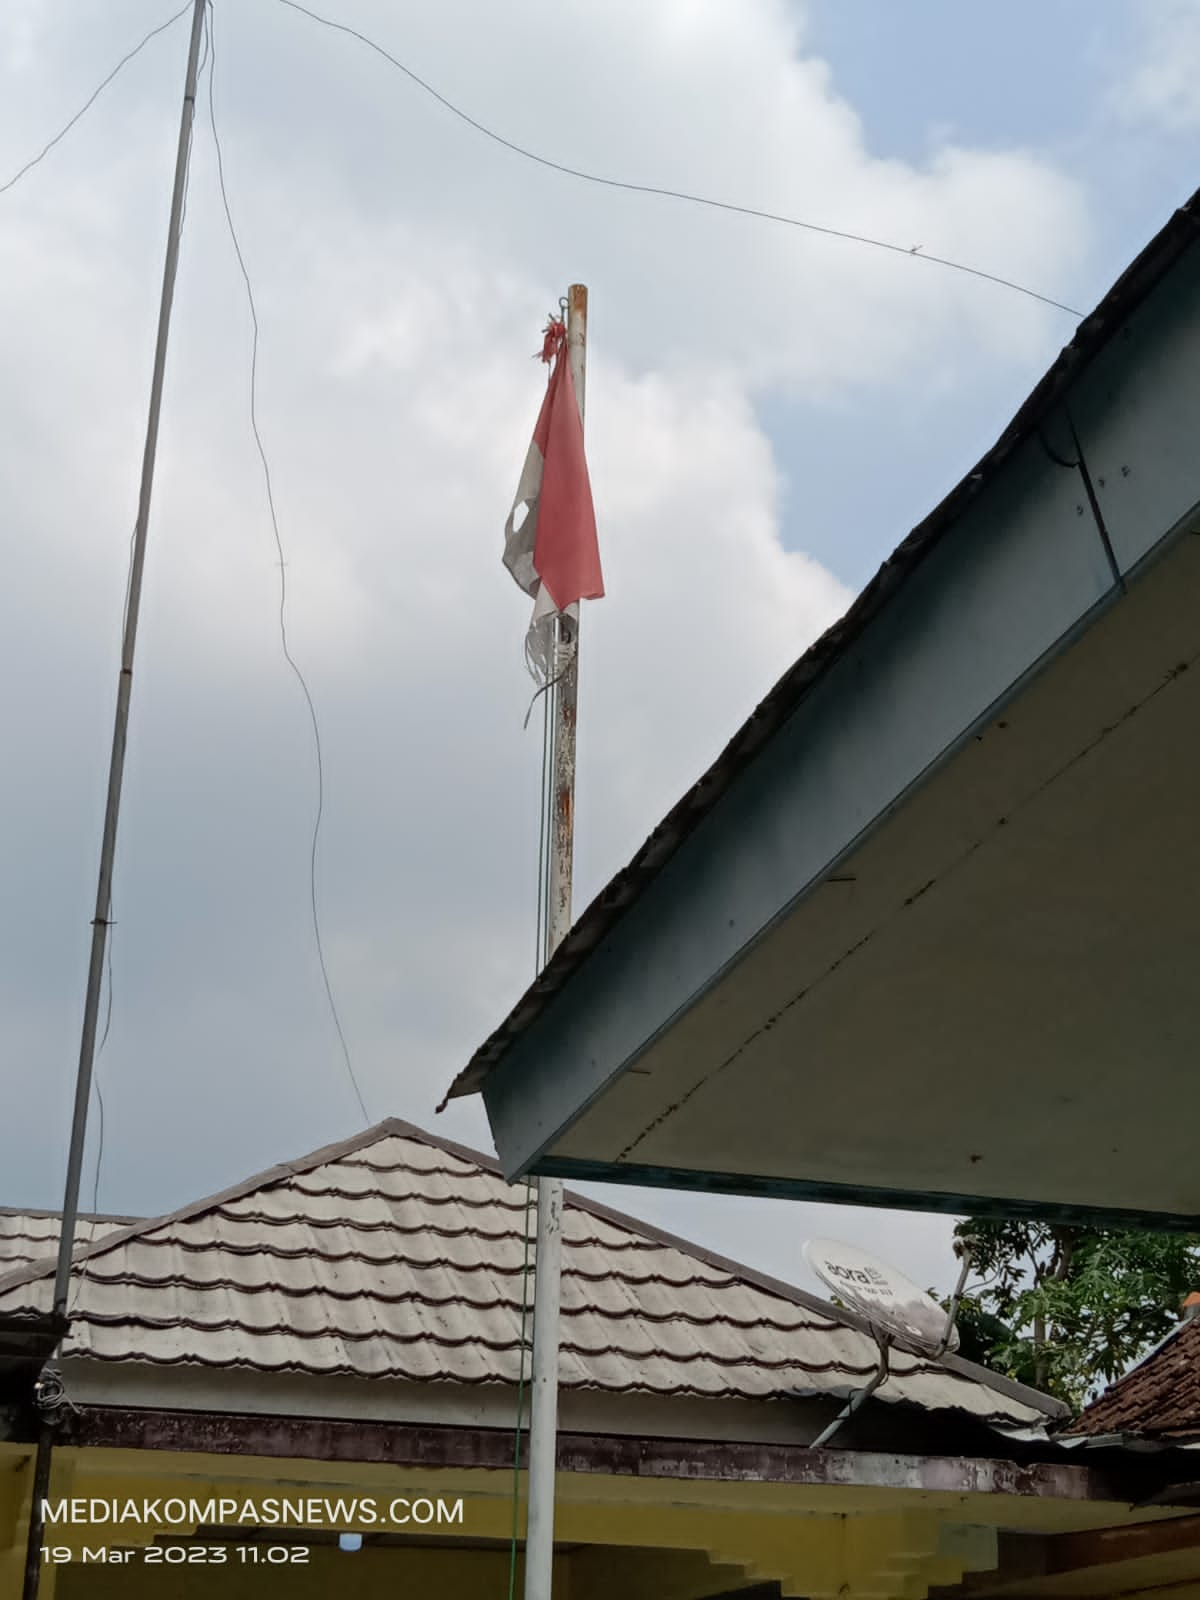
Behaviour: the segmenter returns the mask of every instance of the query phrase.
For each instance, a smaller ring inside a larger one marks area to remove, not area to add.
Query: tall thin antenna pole
[[[525,1557],[524,1600],[552,1600],[562,1231],[563,1187],[560,1180],[539,1178],[536,1185],[537,1217],[529,1459],[529,1494]],[[579,644],[577,621],[573,656],[561,673],[555,660],[553,674],[558,676],[554,689],[551,800],[547,878],[545,958],[548,962],[571,926],[574,823],[574,796]],[[573,284],[568,293],[566,354],[583,423],[585,407],[587,288]]]
[[[62,1218],[53,1295],[53,1316],[65,1322],[92,1077],[111,899],[112,877],[124,768],[134,660],[171,316],[179,253],[183,207],[194,114],[199,59],[206,0],[195,0],[182,108],[149,405],[125,616],[97,893]]]
[[[134,660],[173,297],[176,278],[206,0],[195,0],[186,70],[137,512],[127,595],[95,911],[52,1306],[53,1329],[57,1342],[67,1330],[70,1280],[111,901],[112,878],[125,757]],[[52,1418],[45,1414],[40,1427],[34,1464],[22,1600],[36,1600],[40,1582],[44,1528],[43,1503],[49,1487],[53,1433]]]

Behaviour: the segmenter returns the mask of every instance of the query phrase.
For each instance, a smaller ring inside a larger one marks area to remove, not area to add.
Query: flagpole
[[[111,900],[112,879],[125,758],[135,650],[173,299],[176,280],[206,0],[194,0],[176,157],[138,501],[129,576],[97,888],[65,1186],[52,1295],[53,1333],[60,1340],[68,1327],[68,1301]],[[52,1430],[48,1415],[39,1428],[28,1530],[23,1600],[35,1600],[39,1586],[44,1526],[41,1506],[49,1483]]]
[[[563,1187],[560,1180],[539,1178],[536,1184],[537,1220],[524,1600],[552,1600],[562,1235]],[[574,825],[574,796],[579,644],[577,620],[574,648],[564,669],[554,663],[551,806],[546,902],[545,961],[549,960],[571,926]],[[585,407],[587,288],[577,284],[568,291],[566,352],[582,425]],[[561,635],[561,622],[556,624],[556,659]]]

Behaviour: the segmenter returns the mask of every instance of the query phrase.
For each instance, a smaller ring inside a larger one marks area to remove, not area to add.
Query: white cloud
[[[1155,125],[1173,133],[1186,133],[1200,127],[1200,9],[1193,0],[1141,0],[1136,9],[1140,36],[1136,58],[1113,97],[1116,109],[1128,122]]]
[[[262,319],[260,418],[275,477],[291,602],[288,630],[323,721],[327,788],[320,885],[330,965],[371,1109],[427,1121],[443,1086],[526,983],[532,962],[538,734],[520,732],[530,689],[520,657],[527,603],[500,569],[501,528],[539,399],[538,321],[572,275],[593,288],[588,439],[610,598],[586,610],[581,728],[579,905],[624,861],[784,668],[850,599],[831,574],[780,538],[779,469],[754,408],[764,394],[787,390],[850,412],[856,393],[936,381],[952,394],[979,362],[1000,363],[1060,333],[1048,312],[927,265],[537,173],[468,133],[367,55],[277,7],[219,12],[219,101],[231,192]],[[116,979],[103,1202],[124,1206],[171,1203],[354,1127],[308,929],[307,851],[315,789],[305,710],[278,651],[276,558],[247,417],[248,316],[216,195],[210,138],[199,123],[153,523],[117,886]],[[5,862],[0,1053],[18,1062],[13,1103],[65,1102],[73,1063],[62,1020],[76,1011],[149,359],[183,34],[178,30],[0,210],[6,293],[0,360],[17,377],[0,418],[6,552],[0,672],[29,686],[11,731],[3,836],[23,843]],[[794,10],[773,1],[557,7],[522,0],[503,13],[449,0],[406,37],[393,8],[366,0],[339,8],[511,136],[581,164],[802,213],[1059,286],[1080,256],[1085,221],[1079,192],[1034,155],[947,149],[923,169],[874,157],[823,63],[795,55]],[[37,37],[47,83],[12,77],[7,122],[41,130],[51,103],[71,102],[82,44],[106,63],[115,25],[106,6],[88,5],[68,64],[51,29]],[[0,1157],[21,1200],[62,1146],[54,1107],[0,1129]],[[121,7],[122,38],[157,20],[144,4]],[[456,1107],[450,1130],[481,1137],[479,1107]],[[572,37],[588,77],[563,73],[562,37]]]
[[[981,354],[1013,361],[1065,326],[1059,313],[937,267],[784,227],[708,211],[680,202],[588,186],[528,164],[480,138],[356,43],[285,14],[270,36],[288,41],[297,93],[337,118],[348,87],[367,136],[346,132],[341,162],[324,122],[299,131],[298,161],[310,202],[374,172],[370,204],[446,222],[495,269],[578,276],[594,289],[596,335],[636,367],[724,366],[755,385],[780,384],[819,400],[884,384],[920,368],[949,362],[961,378]],[[594,173],[686,190],[863,233],[971,263],[1055,293],[1081,259],[1089,230],[1080,192],[1053,167],[1029,153],[945,148],[920,167],[871,154],[860,119],[837,93],[826,63],[794,54],[794,9],[763,0],[737,9],[688,5],[647,9],[635,0],[598,8],[573,0],[549,28],[542,0],[513,3],[485,48],[459,49],[462,37],[479,38],[481,20],[472,0],[448,0],[414,35],[398,29],[391,9],[362,0],[346,13],[475,115],[518,144]],[[224,103],[238,107],[236,86],[223,66]],[[238,44],[231,26],[225,58]]]
[[[44,21],[43,0],[9,0],[0,27],[0,62],[9,73],[18,74],[28,71],[36,62],[38,44]]]

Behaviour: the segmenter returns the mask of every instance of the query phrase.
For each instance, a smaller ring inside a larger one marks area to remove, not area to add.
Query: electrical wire
[[[759,219],[874,248],[933,264],[1009,289],[1081,320],[1085,313],[1019,282],[955,260],[926,252],[920,246],[906,247],[885,240],[774,212],[665,187],[605,177],[579,169],[540,154],[505,137],[469,114],[369,36],[350,26],[324,16],[295,0],[279,0],[279,3],[332,30],[348,35],[375,52],[461,121],[486,138],[522,158],[550,170],[592,185],[684,202],[737,215]]]
[[[317,860],[324,805],[324,762],[319,722],[307,680],[290,650],[286,622],[287,589],[285,558],[275,500],[272,475],[257,419],[257,374],[260,330],[253,289],[231,210],[226,182],[223,153],[217,126],[214,89],[216,61],[215,22],[213,16],[212,0],[208,0],[211,58],[208,83],[208,103],[222,204],[231,240],[245,288],[252,326],[250,373],[250,423],[262,469],[271,524],[276,547],[280,577],[278,620],[283,656],[301,688],[309,717],[316,761],[317,802],[310,848],[310,902],[314,938],[326,999],[341,1048],[346,1071],[365,1123],[370,1126],[371,1120],[356,1074],[334,996],[325,955],[317,897]]]
[[[60,130],[46,144],[43,148],[9,179],[0,185],[0,195],[11,189],[29,172],[39,164],[82,118],[102,93],[128,63],[132,61],[151,40],[165,31],[192,9],[192,4],[189,0],[177,12],[146,34],[138,44],[123,57],[102,81],[80,108]]]

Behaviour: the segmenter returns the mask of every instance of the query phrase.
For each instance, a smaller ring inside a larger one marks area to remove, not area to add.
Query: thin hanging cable
[[[80,108],[70,119],[43,147],[38,153],[28,161],[9,179],[0,185],[0,195],[12,189],[25,175],[38,165],[84,116],[105,89],[117,76],[145,47],[154,38],[168,29],[192,9],[192,0],[188,0],[179,10],[145,35],[140,42],[123,57],[102,81]]]
[[[926,252],[920,246],[906,247],[878,238],[756,208],[660,186],[603,177],[549,158],[507,139],[463,110],[369,36],[350,26],[325,17],[295,0],[279,0],[279,3],[332,30],[351,36],[375,52],[461,121],[486,138],[526,160],[553,171],[598,186],[674,200],[783,225],[874,248],[933,264],[1001,286],[1081,319],[1084,313],[1058,300],[1005,277],[955,260]]]
[[[310,900],[314,938],[327,1002],[341,1048],[346,1071],[365,1123],[369,1125],[371,1120],[354,1068],[334,996],[323,945],[317,895],[317,859],[324,804],[324,762],[319,723],[308,684],[289,647],[286,623],[286,565],[274,496],[272,475],[257,420],[257,375],[259,328],[254,293],[232,215],[227,189],[222,148],[217,127],[214,92],[216,47],[212,0],[208,6],[211,33],[208,102],[220,191],[226,221],[245,289],[252,325],[252,340],[250,370],[250,422],[263,474],[280,575],[279,628],[283,655],[302,690],[311,725],[316,762],[317,784],[317,803],[310,848]]]
[[[567,670],[565,666],[558,674],[534,691],[525,715],[522,726],[523,731],[527,728],[534,709],[539,699],[559,683]]]

